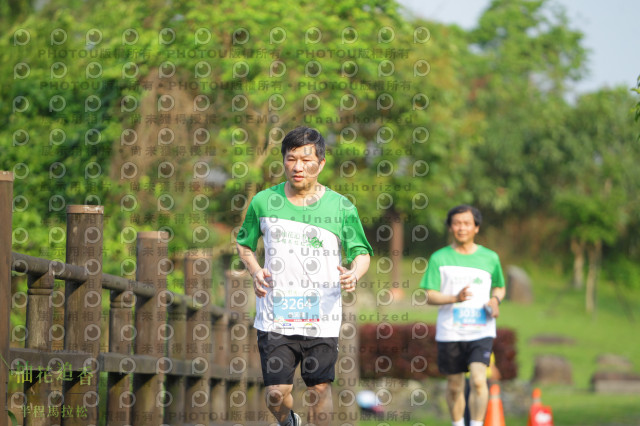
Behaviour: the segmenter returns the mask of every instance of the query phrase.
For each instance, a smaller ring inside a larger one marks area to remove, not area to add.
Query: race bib
[[[453,312],[453,323],[454,327],[462,329],[479,329],[483,327],[487,324],[487,316],[486,312],[483,308],[471,307],[454,307]]]
[[[286,296],[281,293],[276,293],[273,298],[274,308],[274,320],[277,322],[320,322],[320,298],[318,292],[308,292],[304,295]]]

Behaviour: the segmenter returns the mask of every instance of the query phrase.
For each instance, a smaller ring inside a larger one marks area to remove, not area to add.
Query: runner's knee
[[[330,394],[330,383],[322,383],[307,387],[306,398],[309,404],[314,405],[326,399]]]
[[[470,376],[469,380],[470,386],[473,390],[477,391],[481,391],[487,388],[487,367],[484,363],[475,362],[470,364]]]
[[[464,379],[463,375],[457,375],[453,376],[449,376],[448,381],[447,391],[451,397],[455,397],[459,394],[464,392]]]
[[[330,383],[321,383],[311,386],[309,386],[308,389],[317,393],[321,396],[323,396],[327,394],[330,390]]]
[[[277,385],[272,385],[265,387],[267,404],[273,406],[281,405],[285,397],[289,394],[291,390],[289,386]]]
[[[487,388],[487,382],[486,375],[482,376],[479,375],[470,377],[470,386],[474,391],[478,392],[483,390]]]

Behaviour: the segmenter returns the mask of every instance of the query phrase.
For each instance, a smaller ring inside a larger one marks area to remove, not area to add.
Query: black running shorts
[[[488,366],[490,363],[490,358],[494,338],[490,337],[472,341],[460,342],[437,342],[438,354],[438,366],[441,373],[445,375],[449,375],[468,372],[468,367],[471,362],[481,362]]]
[[[260,354],[263,377],[265,386],[284,384],[293,384],[294,372],[300,362],[301,366],[301,375],[306,385],[313,386],[323,383],[333,382],[335,378],[335,365],[338,355],[338,337],[330,338],[309,337],[298,335],[287,336],[277,333],[258,330],[258,345]]]

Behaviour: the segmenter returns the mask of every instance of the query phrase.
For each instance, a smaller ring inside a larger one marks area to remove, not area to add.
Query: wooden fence
[[[265,407],[256,333],[250,317],[252,286],[246,273],[225,272],[225,308],[216,305],[211,291],[212,257],[200,251],[193,251],[184,257],[184,295],[167,291],[167,279],[175,264],[168,256],[168,233],[159,231],[137,233],[136,280],[130,280],[102,272],[103,206],[70,205],[67,210],[66,262],[62,263],[12,252],[13,174],[0,171],[0,313],[3,317],[0,323],[0,397],[6,401],[6,407],[27,425],[107,425],[215,424],[244,425],[273,423],[273,418]],[[334,394],[335,416],[332,424],[357,424],[355,396],[359,372],[355,315],[349,315],[345,324],[337,370],[343,384]],[[26,297],[11,293],[11,271],[26,275],[28,286]],[[26,305],[26,326],[23,330],[10,324],[11,305]],[[101,327],[102,299],[109,295],[108,330]],[[100,340],[108,337],[108,351],[101,350]],[[57,290],[54,280],[64,280],[64,291]],[[7,415],[1,415],[0,426],[10,423]],[[18,390],[8,388],[10,375],[13,388],[19,383]],[[354,309],[353,303],[345,303],[346,310]],[[15,341],[24,341],[24,347],[16,347]]]

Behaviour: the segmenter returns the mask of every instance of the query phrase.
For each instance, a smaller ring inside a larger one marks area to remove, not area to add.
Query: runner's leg
[[[470,386],[469,405],[471,420],[483,421],[485,417],[487,407],[488,399],[487,374],[487,365],[481,362],[473,362],[469,364],[470,376]]]
[[[310,405],[309,410],[309,423],[319,426],[331,425],[333,418],[333,403],[332,398],[331,383],[321,383],[316,385],[307,387],[308,397],[307,399]]]
[[[266,403],[269,410],[275,417],[279,424],[282,424],[288,417],[293,407],[293,398],[291,393],[293,385],[284,384],[282,385],[272,385],[266,387]]]
[[[464,386],[465,382],[464,377],[464,373],[460,373],[447,376],[447,389],[446,398],[453,423],[463,419],[465,405],[464,392]],[[472,417],[473,419],[473,412]]]

